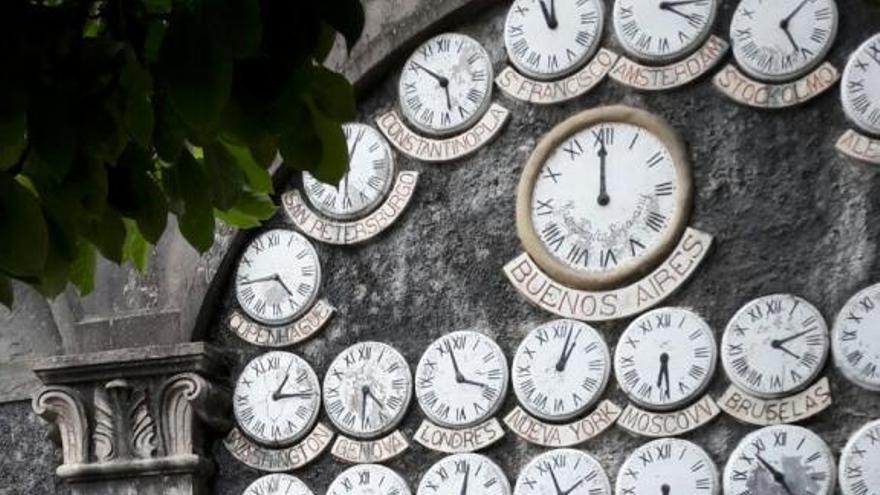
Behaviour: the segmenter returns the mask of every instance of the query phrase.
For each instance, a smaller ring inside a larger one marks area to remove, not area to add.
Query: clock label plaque
[[[422,422],[415,435],[414,440],[425,447],[435,451],[452,454],[474,452],[488,447],[500,440],[504,435],[504,429],[495,417],[475,426],[455,429],[443,427],[426,420]]]
[[[227,320],[227,327],[241,339],[256,346],[278,348],[292,346],[313,336],[329,321],[336,311],[332,305],[324,299],[319,299],[302,317],[290,323],[280,326],[263,325],[248,318],[238,310],[232,311]]]
[[[832,398],[829,380],[823,377],[806,390],[792,396],[778,399],[763,399],[755,397],[745,392],[735,385],[731,385],[725,392],[719,400],[719,406],[726,413],[742,422],[762,426],[794,423],[807,419],[820,413],[832,405]]]
[[[695,403],[683,409],[671,412],[661,413],[645,410],[631,404],[624,409],[617,421],[617,425],[631,434],[652,438],[675,437],[694,430],[708,423],[720,414],[721,410],[714,400],[709,395],[705,395]]]
[[[404,435],[397,430],[382,438],[370,440],[359,440],[340,435],[336,439],[330,453],[336,458],[342,461],[355,464],[362,464],[381,463],[399,456],[409,448],[409,443]]]
[[[302,468],[316,459],[331,445],[334,434],[331,428],[319,422],[308,435],[297,443],[289,447],[273,448],[265,447],[256,443],[245,435],[237,427],[232,429],[224,440],[224,445],[234,458],[251,468],[266,472],[286,472]]]
[[[852,129],[848,129],[836,142],[836,149],[845,155],[857,160],[871,164],[880,165],[880,140],[870,137]]]
[[[540,105],[548,105],[560,103],[576,98],[590,91],[601,82],[612,69],[618,59],[618,54],[602,47],[596,54],[583,68],[572,74],[561,79],[553,81],[544,81],[532,79],[521,74],[511,67],[505,67],[497,77],[495,83],[504,93],[514,99]]]
[[[711,35],[702,46],[682,60],[662,66],[655,66],[645,65],[626,57],[620,57],[609,73],[610,78],[624,85],[638,90],[649,91],[661,91],[674,89],[688,84],[698,79],[715,67],[724,57],[729,48],[729,44],[719,36]]]
[[[594,409],[585,416],[577,420],[562,424],[556,424],[544,422],[532,416],[519,406],[515,407],[504,419],[505,424],[516,434],[527,442],[541,446],[554,448],[573,447],[586,442],[598,436],[612,426],[620,418],[621,408],[611,400],[603,400]]]
[[[731,64],[727,65],[714,77],[713,82],[717,89],[738,103],[756,108],[775,109],[790,107],[802,104],[818,96],[832,87],[840,77],[838,70],[831,64],[826,62],[808,74],[792,82],[776,84],[765,83],[751,79]]]
[[[880,89],[880,33],[866,41],[851,55],[844,70],[841,85],[841,99],[843,108],[847,117],[861,132],[851,129],[846,131],[837,142],[837,149],[849,157],[872,164],[880,164]]]

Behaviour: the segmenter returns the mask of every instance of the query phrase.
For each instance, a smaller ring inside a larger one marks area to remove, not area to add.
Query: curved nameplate
[[[515,407],[504,419],[505,424],[519,437],[530,443],[546,447],[555,448],[572,447],[583,443],[601,434],[617,421],[621,413],[621,407],[608,400],[603,400],[591,413],[576,421],[564,424],[551,424],[543,422],[530,415],[519,406]]]
[[[708,423],[720,414],[720,409],[711,396],[707,395],[687,408],[681,410],[661,413],[657,413],[641,409],[631,404],[626,407],[617,422],[618,426],[632,434],[652,438],[675,437],[696,429]]]
[[[426,420],[422,422],[414,438],[420,444],[432,450],[452,454],[473,452],[487,447],[500,440],[504,435],[504,431],[497,419],[492,418],[474,427],[459,429],[451,429],[438,426]]]
[[[734,385],[730,386],[719,401],[719,405],[724,412],[741,421],[747,423],[762,426],[793,423],[801,421],[820,413],[832,404],[832,399],[829,380],[825,376],[812,386],[797,394],[789,397],[777,399],[762,399],[751,396]]]
[[[851,158],[868,163],[880,165],[880,139],[875,139],[864,135],[854,130],[850,129],[841,136],[836,143],[836,148],[842,153]]]
[[[701,77],[717,65],[723,58],[729,48],[729,44],[719,37],[713,35],[697,50],[685,59],[671,64],[660,66],[648,66],[640,64],[626,57],[621,56],[609,74],[610,78],[624,85],[638,90],[651,91],[660,91],[672,89],[686,85]]]
[[[254,469],[267,472],[286,472],[301,468],[313,461],[330,445],[334,435],[333,431],[323,423],[318,423],[311,433],[298,443],[290,447],[275,449],[261,446],[253,442],[237,428],[233,428],[224,440],[224,444],[227,449],[237,460]]]
[[[712,80],[717,89],[738,103],[756,108],[773,109],[789,107],[801,104],[812,99],[830,88],[838,81],[840,74],[834,66],[826,62],[805,76],[792,82],[777,84],[769,84],[753,80],[742,73],[732,64],[726,65]]]
[[[293,322],[279,326],[273,326],[263,325],[248,318],[238,311],[232,311],[227,320],[227,328],[243,340],[253,345],[271,348],[279,348],[291,346],[312,337],[328,322],[335,312],[335,308],[324,299],[320,299],[312,306],[306,314]]]
[[[372,440],[359,440],[340,435],[339,434],[330,453],[339,460],[350,463],[359,464],[381,463],[399,456],[409,448],[409,443],[402,433],[397,430],[386,436]]]
[[[546,105],[559,103],[573,99],[588,92],[601,82],[612,68],[618,58],[617,54],[609,50],[602,48],[597,53],[583,68],[571,75],[556,81],[539,81],[524,76],[511,67],[506,67],[495,79],[496,85],[507,95],[515,99],[535,104]]]

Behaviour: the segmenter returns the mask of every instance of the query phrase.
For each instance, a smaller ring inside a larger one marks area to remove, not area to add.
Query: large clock
[[[613,18],[616,37],[626,52],[638,59],[650,62],[662,63],[682,58],[696,50],[708,37],[711,32],[718,6],[718,0],[657,1],[653,0],[615,0]]]
[[[488,457],[478,454],[467,453],[448,456],[435,463],[423,476],[418,487],[417,495],[454,495],[469,494],[492,495],[511,495],[511,488],[503,470]]]
[[[286,474],[276,473],[259,478],[248,486],[243,493],[243,495],[313,495],[313,492],[299,479],[293,476]]]
[[[880,391],[880,283],[862,290],[849,299],[839,313],[834,324],[831,341],[834,361],[841,373],[851,381],[868,390]]]
[[[601,43],[604,21],[604,9],[601,0],[515,0],[511,6],[506,19],[504,34],[505,44],[510,62],[523,74],[541,80],[559,79],[582,67],[595,53]]]
[[[367,464],[350,467],[335,478],[326,491],[326,495],[410,495],[410,490],[406,482],[399,474],[387,467],[376,464]]]
[[[730,30],[734,56],[742,70],[757,79],[769,82],[780,82],[794,79],[810,71],[822,61],[830,49],[836,36],[838,23],[838,12],[835,0],[742,0],[734,12]]]
[[[610,482],[602,466],[595,458],[583,451],[574,449],[556,449],[544,453],[536,457],[523,468],[518,477],[514,491],[514,495],[562,495],[575,494],[598,495],[611,495],[612,491]]]
[[[863,130],[875,136],[880,136],[880,34],[876,34],[861,45],[850,57],[842,75],[841,86],[841,95],[844,110],[847,116]]]
[[[880,444],[880,420],[874,420],[861,428],[850,438],[841,453],[839,468],[840,487],[843,495],[876,495],[880,494]]]
[[[647,443],[633,451],[625,461],[618,472],[616,487],[616,495],[661,495],[694,494],[717,495],[720,491],[719,474],[713,460],[700,446],[685,440],[673,438],[664,438]],[[765,495],[765,492],[751,491],[750,495]]]
[[[621,106],[611,106],[584,111],[559,124],[542,139],[528,160],[520,180],[517,196],[517,228],[520,238],[529,254],[554,279],[570,286],[583,289],[603,289],[618,286],[654,268],[675,246],[686,226],[690,210],[692,187],[690,170],[683,144],[673,130],[659,118],[639,109]]]

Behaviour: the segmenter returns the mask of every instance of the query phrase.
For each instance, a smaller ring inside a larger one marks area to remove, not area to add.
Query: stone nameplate
[[[707,395],[687,408],[677,411],[658,413],[643,410],[631,404],[626,407],[617,422],[618,426],[632,434],[653,438],[674,437],[696,429],[706,424],[719,415],[721,411],[711,396]]]
[[[734,65],[730,64],[723,68],[713,79],[714,85],[724,94],[741,104],[758,108],[773,109],[789,107],[803,103],[817,96],[830,88],[838,81],[840,74],[834,66],[826,62],[807,75],[792,82],[780,84],[768,84],[751,79],[738,70]]]
[[[290,447],[275,449],[261,446],[253,442],[237,428],[233,428],[224,440],[224,444],[227,449],[237,460],[254,469],[267,472],[285,472],[299,469],[313,461],[325,450],[330,446],[334,433],[331,429],[322,423],[318,423],[312,432],[298,443]]]
[[[662,66],[646,66],[638,63],[626,57],[620,57],[608,76],[618,82],[634,89],[649,91],[659,91],[672,89],[688,84],[704,75],[722,60],[729,47],[728,43],[719,37],[713,35],[695,52],[681,61]]]
[[[738,420],[755,425],[766,426],[787,423],[793,423],[807,419],[823,411],[833,403],[828,378],[823,378],[809,388],[795,395],[786,398],[776,399],[762,399],[751,396],[734,385],[730,386],[719,401],[721,409]]]
[[[280,326],[268,326],[255,322],[236,310],[231,313],[227,320],[227,327],[241,339],[256,346],[278,348],[294,345],[311,337],[326,324],[335,313],[335,308],[325,300],[321,299],[316,302],[305,315],[293,322]]]
[[[473,452],[487,447],[500,440],[504,435],[504,431],[500,423],[494,417],[475,427],[460,429],[450,429],[438,426],[428,421],[423,421],[416,433],[414,439],[422,445],[432,450],[452,454]]]
[[[842,153],[854,159],[868,163],[880,165],[880,139],[876,139],[869,137],[850,129],[845,132],[838,140],[835,147]]]
[[[604,400],[588,415],[576,421],[565,424],[551,424],[543,422],[530,415],[518,405],[504,419],[505,424],[520,437],[528,442],[538,445],[553,448],[572,447],[583,443],[599,435],[615,423],[621,412],[621,407],[610,401]]]
[[[541,105],[553,104],[562,102],[575,98],[588,92],[604,79],[613,66],[618,57],[615,52],[602,48],[584,68],[569,76],[556,81],[539,81],[524,76],[511,67],[506,67],[495,79],[496,85],[506,94],[515,99]]]
[[[286,214],[297,229],[309,237],[320,242],[338,245],[347,245],[361,243],[373,238],[385,230],[400,217],[412,199],[419,174],[414,171],[405,171],[399,173],[391,190],[384,202],[375,210],[364,218],[351,222],[336,221],[325,217],[315,212],[306,202],[298,190],[289,191],[283,195],[282,200]]]
[[[685,283],[708,254],[713,239],[711,235],[688,227],[677,246],[658,268],[633,284],[617,289],[602,291],[586,291],[570,288],[552,279],[540,269],[527,253],[523,253],[506,265],[504,271],[513,286],[532,303],[559,316],[586,321],[607,321],[628,317],[642,312],[662,302]]]
[[[498,135],[509,117],[509,111],[498,103],[493,103],[483,117],[473,126],[460,134],[444,139],[434,139],[422,136],[412,131],[395,111],[391,111],[377,118],[376,122],[379,128],[389,141],[402,153],[412,158],[426,162],[448,162],[470,155],[489,142]]]
[[[338,459],[345,462],[357,464],[364,464],[381,463],[398,456],[409,448],[409,442],[399,431],[395,431],[385,437],[373,440],[358,440],[339,435],[332,447],[331,454]]]

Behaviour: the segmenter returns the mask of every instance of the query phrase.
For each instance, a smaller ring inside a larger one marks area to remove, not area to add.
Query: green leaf
[[[141,0],[144,6],[149,14],[165,14],[171,12],[173,5],[173,0]]]
[[[14,95],[0,96],[0,171],[5,170],[17,163],[27,144],[26,137],[26,119],[24,95]]]
[[[348,152],[345,137],[340,124],[326,118],[317,109],[313,108],[312,113],[316,132],[321,142],[322,153],[320,161],[308,171],[320,181],[330,184],[337,184],[348,171]]]
[[[354,93],[351,85],[344,76],[329,70],[321,66],[314,66],[311,74],[310,87],[314,103],[326,117],[341,123],[351,121],[356,118],[356,106]]]
[[[153,65],[158,61],[161,47],[166,32],[167,26],[165,22],[159,19],[154,19],[149,22],[144,42],[144,56],[147,64]]]
[[[122,263],[123,259],[123,246],[125,241],[126,233],[122,218],[116,211],[110,208],[105,208],[102,216],[87,223],[83,231],[86,238],[91,241],[105,258],[118,264]]]
[[[365,18],[363,7],[360,0],[340,0],[332,2],[328,1],[320,2],[322,19],[344,36],[349,53],[360,37],[364,28]]]
[[[140,64],[132,50],[128,48],[125,52],[125,63],[120,75],[120,84],[126,93],[125,107],[123,120],[130,135],[135,140],[143,147],[148,148],[152,143],[152,138],[154,123],[153,105],[151,100],[152,90],[152,80],[150,75]]]
[[[143,272],[146,268],[150,251],[150,244],[141,234],[136,223],[129,220],[124,220],[126,231],[126,239],[123,248],[123,261],[131,261],[139,272]]]
[[[210,24],[215,35],[218,44],[218,48],[228,53],[233,57],[242,57],[253,54],[259,46],[261,31],[260,6],[258,0],[211,0],[206,7]]]
[[[152,243],[157,243],[166,227],[168,210],[166,198],[158,183],[152,173],[154,169],[154,163],[148,151],[133,145],[128,147],[116,167],[111,168],[109,173],[110,185],[109,202],[122,214],[135,220],[144,237]]]
[[[210,180],[214,207],[221,210],[226,210],[232,207],[240,194],[245,181],[245,174],[238,166],[234,157],[228,152],[226,147],[219,140],[204,149],[205,156],[204,161],[205,168]]]
[[[4,305],[7,309],[11,310],[14,302],[14,291],[9,278],[2,274],[0,274],[0,304]]]
[[[179,116],[173,108],[167,98],[163,96],[159,96],[159,101],[156,106],[156,125],[154,135],[154,145],[159,156],[163,160],[170,163],[175,161],[183,148],[184,143],[187,131],[186,126]]]
[[[326,23],[322,21],[317,47],[315,51],[314,58],[318,63],[323,63],[329,55],[335,43],[337,35],[336,31]]]
[[[178,225],[183,236],[200,252],[205,252],[213,245],[214,237],[214,220],[210,189],[204,186],[208,183],[208,178],[201,165],[188,151],[184,151],[180,156],[177,162],[163,172],[163,182],[166,192],[173,190],[175,195],[179,198]]]
[[[256,193],[249,191],[244,191],[235,205],[227,211],[223,211],[215,210],[215,214],[221,221],[230,226],[247,229],[260,226],[263,221],[272,217],[277,209],[269,195],[260,193]]]
[[[60,178],[67,174],[72,165],[76,148],[76,131],[81,124],[72,118],[68,104],[64,98],[54,95],[41,94],[34,96],[31,100],[27,118],[29,126],[28,133],[33,149],[29,173],[47,177]]]
[[[218,142],[224,147],[229,155],[233,158],[234,162],[245,175],[250,189],[257,192],[266,193],[273,193],[273,185],[271,176],[267,170],[259,164],[247,146],[234,143],[225,139],[220,139]]]
[[[12,276],[36,276],[42,272],[46,259],[48,247],[48,231],[38,200],[31,191],[5,174],[0,174],[0,231],[3,235],[3,240],[0,244],[0,270]]]
[[[96,266],[96,256],[95,247],[90,243],[84,240],[80,240],[78,244],[78,256],[71,265],[70,270],[70,280],[78,289],[80,296],[84,296],[91,293],[94,289],[94,277]]]

